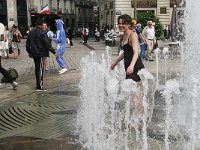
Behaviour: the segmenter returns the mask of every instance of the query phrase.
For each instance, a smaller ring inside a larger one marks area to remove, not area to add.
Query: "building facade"
[[[10,29],[13,25],[13,24],[17,25],[22,28],[29,25],[33,24],[33,26],[35,22],[38,17],[42,17],[46,19],[47,23],[51,24],[55,24],[54,20],[57,18],[61,18],[64,21],[65,27],[77,28],[79,26],[94,24],[98,23],[98,16],[94,14],[94,12],[93,8],[97,6],[97,0],[0,0],[0,22],[4,23],[6,26],[7,24]],[[50,14],[46,15],[40,14],[41,11],[47,4],[50,11]]]
[[[76,13],[77,25],[79,27],[89,26],[87,27],[93,26],[98,23],[99,19],[98,18],[97,7],[98,1],[96,0],[75,0]]]
[[[178,8],[176,9],[179,9],[179,7],[183,1],[181,0],[100,0],[99,5],[100,9],[99,13],[100,17],[99,19],[100,21],[100,25],[105,24],[113,25],[116,29],[117,27],[117,19],[119,15],[123,14],[127,14],[131,16],[131,17],[135,17],[135,12],[137,14],[144,11],[152,11],[155,15],[159,17],[160,21],[161,22],[163,26],[169,25],[171,21],[173,7],[174,7],[175,4]],[[134,8],[136,8],[136,11],[134,11]],[[136,3],[136,6],[133,5]]]

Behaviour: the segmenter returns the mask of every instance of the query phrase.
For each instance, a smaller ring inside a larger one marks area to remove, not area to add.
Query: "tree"
[[[156,17],[154,13],[150,11],[146,11],[138,13],[138,18],[137,22],[140,23],[141,23],[143,29],[147,24],[147,21],[151,21],[150,20],[154,22],[155,22],[155,26],[156,36],[157,38],[161,37],[161,36],[163,32],[163,27],[161,23],[160,22],[158,17]]]

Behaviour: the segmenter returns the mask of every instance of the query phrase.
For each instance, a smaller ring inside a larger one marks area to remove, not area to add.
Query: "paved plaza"
[[[49,71],[45,71],[45,87],[50,90],[47,92],[36,92],[35,89],[34,62],[28,56],[25,49],[25,40],[22,41],[21,55],[19,59],[14,59],[11,54],[10,59],[3,59],[2,63],[5,68],[15,68],[19,73],[19,77],[17,80],[20,84],[17,90],[12,90],[12,86],[4,84],[0,85],[0,149],[3,150],[78,150],[82,148],[77,143],[77,136],[74,125],[76,121],[76,114],[78,107],[78,103],[80,92],[78,89],[78,85],[80,77],[80,62],[81,58],[89,54],[90,50],[94,50],[99,57],[101,53],[105,53],[105,44],[103,41],[99,42],[94,42],[94,39],[90,39],[87,46],[82,44],[82,39],[74,39],[74,47],[68,47],[64,57],[69,69],[69,71],[62,75],[58,75],[58,65],[53,55],[50,56],[49,61]],[[156,70],[156,63],[155,62],[144,61],[145,66],[151,73],[155,74]],[[168,69],[172,72],[178,68],[178,64],[176,60],[168,60]],[[163,142],[155,139],[150,139],[149,142],[155,146],[150,149],[154,150],[159,149],[159,145],[164,143]],[[113,57],[116,57],[118,52],[117,47],[112,47],[112,51]],[[161,101],[157,101],[155,107],[159,107],[163,106]],[[2,78],[1,74],[0,78]]]

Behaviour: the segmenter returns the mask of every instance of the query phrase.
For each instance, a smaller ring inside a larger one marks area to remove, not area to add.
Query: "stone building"
[[[44,17],[47,22],[48,23],[55,26],[55,22],[53,21],[57,18],[61,18],[65,22],[65,27],[69,27],[76,28],[81,25],[81,26],[85,25],[96,24],[98,21],[98,16],[95,15],[93,10],[94,6],[97,6],[97,0],[0,0],[0,22],[5,23],[3,24],[8,25],[9,28],[11,28],[13,24],[18,25],[21,29],[28,25],[33,24],[34,26],[35,20],[39,17]],[[41,10],[47,5],[50,11],[50,14],[40,14]]]
[[[117,27],[117,19],[119,15],[124,14],[129,14],[130,16],[134,16],[134,5],[135,1],[137,3],[136,8],[136,10],[137,14],[143,11],[152,11],[155,15],[159,17],[161,22],[163,26],[169,25],[171,21],[171,20],[172,11],[175,4],[178,8],[176,9],[179,9],[179,6],[182,2],[182,0],[100,0],[99,5],[100,9],[99,13],[100,19],[100,25],[105,24],[114,25],[112,26]]]

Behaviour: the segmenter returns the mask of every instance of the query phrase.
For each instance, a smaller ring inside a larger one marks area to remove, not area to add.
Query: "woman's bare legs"
[[[131,105],[130,108],[131,106],[130,111],[131,109],[130,113],[130,117],[131,116],[133,115],[137,117],[137,120],[140,120],[144,112],[144,108],[141,96],[140,90],[141,82],[137,82],[137,91],[136,91],[132,94],[131,95],[132,99],[130,105]],[[131,127],[131,119],[128,120],[130,120],[128,124],[129,130]]]
[[[17,57],[17,49],[13,48],[13,52],[15,60]]]

